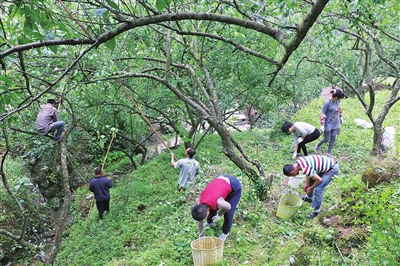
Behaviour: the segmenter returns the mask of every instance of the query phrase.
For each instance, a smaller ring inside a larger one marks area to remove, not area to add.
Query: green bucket
[[[282,219],[283,220],[287,220],[291,218],[298,210],[301,206],[302,204],[302,200],[299,196],[292,194],[287,194],[283,196],[282,196],[278,207],[276,216]]]

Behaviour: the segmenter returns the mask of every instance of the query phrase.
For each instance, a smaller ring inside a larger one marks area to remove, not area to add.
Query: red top
[[[206,187],[201,194],[200,199],[200,204],[206,204],[209,208],[213,210],[217,210],[217,201],[220,196],[224,199],[231,193],[232,189],[229,183],[223,179],[219,178],[216,178],[210,182]]]

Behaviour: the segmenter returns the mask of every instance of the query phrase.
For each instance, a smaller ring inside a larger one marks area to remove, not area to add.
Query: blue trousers
[[[332,177],[338,173],[340,169],[339,170],[339,166],[336,162],[336,164],[334,164],[330,170],[325,173],[322,173],[318,175],[322,178],[322,182],[319,185],[315,187],[312,194],[311,195],[307,195],[308,197],[313,199],[312,204],[312,208],[314,208],[314,212],[320,212],[321,207],[323,199],[324,191],[325,189],[332,180]],[[310,179],[310,187],[315,181],[312,179]]]
[[[335,144],[337,138],[337,134],[338,136],[340,132],[340,128],[338,128],[336,129],[328,130],[324,131],[324,138],[316,145],[315,149],[318,150],[320,146],[321,145],[329,141],[328,151],[327,153],[331,154]]]
[[[55,122],[49,132],[52,132],[57,130],[55,137],[55,140],[61,140],[61,136],[63,132],[65,126],[65,122],[63,121],[58,121],[56,122]]]
[[[242,188],[240,183],[239,180],[232,176],[225,174],[221,175],[228,178],[229,178],[232,190],[225,200],[231,204],[231,209],[227,212],[224,215],[224,222],[222,228],[222,232],[226,234],[228,234],[230,231],[233,221],[236,208],[240,200],[241,196]],[[210,212],[208,218],[207,216],[207,221],[208,223],[212,223],[212,219],[216,214],[218,212],[210,209]]]

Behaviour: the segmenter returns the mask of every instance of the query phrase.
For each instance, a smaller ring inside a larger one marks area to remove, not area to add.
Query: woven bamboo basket
[[[222,261],[223,255],[224,242],[220,239],[215,237],[201,237],[192,241],[190,245],[192,249],[193,261],[195,266],[204,266],[213,265],[221,261]]]

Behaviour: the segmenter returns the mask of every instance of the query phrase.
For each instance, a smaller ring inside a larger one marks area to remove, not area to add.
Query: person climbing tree
[[[172,152],[170,153],[171,157],[171,163],[172,167],[177,168],[181,167],[178,183],[178,192],[180,192],[184,190],[189,186],[195,182],[195,178],[198,173],[199,175],[200,169],[200,165],[198,161],[197,161],[193,158],[197,151],[193,148],[191,147],[186,149],[186,159],[182,159],[178,160],[175,164],[174,158],[174,154]]]
[[[57,110],[54,106],[60,103],[62,99],[60,98],[57,102],[53,99],[48,99],[46,104],[41,105],[37,116],[36,123],[36,128],[40,135],[45,135],[49,133],[57,130],[56,134],[54,138],[56,142],[60,142],[62,133],[64,129],[65,123],[64,121],[60,121],[59,115]]]
[[[224,218],[224,222],[222,228],[222,234],[218,237],[223,241],[225,241],[229,234],[233,221],[235,211],[241,197],[242,188],[239,180],[232,176],[223,173],[211,181],[202,192],[200,198],[199,203],[193,207],[191,212],[192,216],[198,223],[198,229],[200,233],[200,236],[204,236],[204,226],[214,227],[223,214]],[[206,217],[206,224],[202,223]]]

